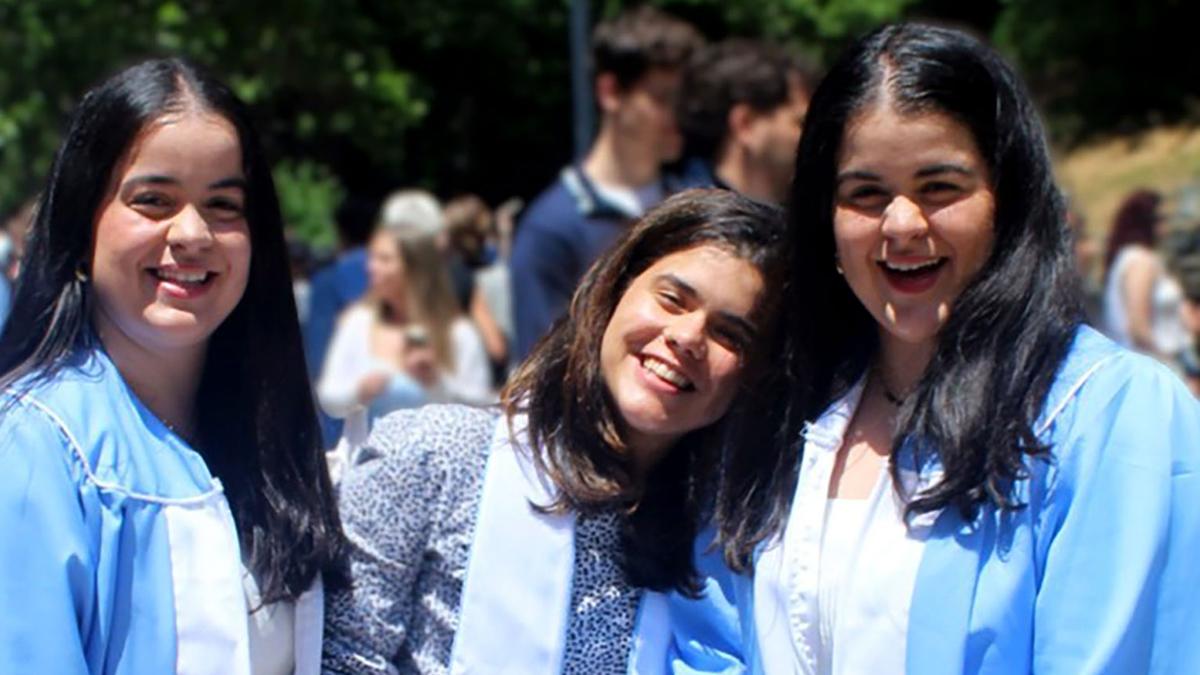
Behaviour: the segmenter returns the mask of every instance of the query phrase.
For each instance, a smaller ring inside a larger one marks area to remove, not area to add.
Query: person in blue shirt
[[[783,377],[768,394],[762,435],[742,438],[730,451],[716,515],[719,542],[733,568],[750,573],[729,579],[740,622],[742,668],[764,673],[1193,673],[1200,664],[1200,406],[1166,367],[1119,347],[1083,323],[1064,209],[1037,113],[1016,74],[991,48],[958,31],[914,23],[881,27],[849,47],[814,93],[799,149],[789,217],[793,278],[784,308],[786,347],[778,360]]]
[[[306,379],[278,202],[248,111],[224,84],[180,60],[152,60],[130,67],[86,94],[75,112],[38,207],[14,304],[16,314],[33,320],[8,323],[0,337],[0,499],[0,672],[112,675],[178,672],[241,674],[316,672],[320,656],[323,581],[335,589],[346,583],[342,539]]]
[[[534,199],[518,221],[510,264],[516,339],[513,353],[517,362],[529,355],[537,341],[548,333],[554,321],[564,315],[577,284],[590,265],[646,210],[674,191],[661,172],[662,164],[679,159],[683,141],[676,124],[675,111],[682,69],[691,53],[703,42],[698,32],[688,23],[650,7],[639,7],[599,24],[593,34],[594,85],[600,120],[597,136],[584,159],[563,169],[558,179]]]
[[[336,259],[315,273],[309,284],[309,301],[308,314],[302,326],[305,355],[310,381],[315,383],[322,371],[338,318],[344,310],[363,296],[367,288],[366,245],[374,231],[378,204],[364,197],[351,195],[338,206],[334,216],[341,250]],[[318,410],[324,445],[331,448],[342,434],[342,423]]]

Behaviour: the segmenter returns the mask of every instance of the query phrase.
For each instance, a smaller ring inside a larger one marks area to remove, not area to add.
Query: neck
[[[926,369],[932,357],[936,342],[932,340],[922,343],[910,343],[899,340],[885,331],[880,340],[880,348],[877,366],[879,376],[886,391],[901,399],[913,391]]]
[[[385,299],[381,300],[383,311],[382,317],[389,323],[403,324],[407,322],[407,298],[396,297],[398,298]]]
[[[667,455],[679,438],[649,436],[627,429],[625,434],[627,438],[626,448],[631,458],[634,472],[634,479],[639,485],[643,484],[647,477],[659,462]]]
[[[617,132],[611,123],[605,123],[583,163],[583,169],[591,179],[600,184],[617,188],[636,189],[656,181],[660,176],[661,164],[651,148],[627,138]]]
[[[779,193],[778,186],[773,183],[770,173],[748,158],[746,154],[734,147],[723,152],[714,167],[715,174],[738,193],[764,202],[782,203],[783,199]]]
[[[195,429],[194,411],[196,396],[204,366],[207,342],[187,347],[154,349],[143,346],[132,340],[117,326],[108,320],[102,311],[97,311],[95,321],[99,338],[122,378],[142,403],[175,433],[185,438],[191,438]]]

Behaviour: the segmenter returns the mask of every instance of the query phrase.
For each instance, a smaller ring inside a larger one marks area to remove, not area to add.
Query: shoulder
[[[451,323],[450,332],[453,341],[459,346],[467,345],[472,346],[476,343],[483,343],[478,329],[472,320],[467,317],[460,315]]]
[[[418,409],[401,410],[388,414],[376,422],[364,448],[367,460],[348,474],[343,483],[341,504],[344,509],[355,510],[355,504],[373,503],[382,495],[390,501],[403,500],[426,502],[425,507],[438,510],[438,506],[427,502],[446,503],[468,498],[468,493],[484,472],[492,435],[498,416],[497,411],[461,405],[429,405]]]
[[[374,317],[372,309],[364,302],[357,302],[347,307],[339,316],[337,321],[339,328],[347,328],[362,329],[369,327]]]
[[[394,470],[401,469],[417,461],[427,468],[485,456],[498,416],[498,410],[462,405],[429,405],[418,409],[400,410],[389,414],[377,421],[367,442],[383,464]]]
[[[6,393],[0,399],[0,461],[5,468],[3,475],[10,480],[22,480],[20,476],[28,477],[34,472],[52,472],[63,477],[71,475],[73,481],[80,477],[81,462],[80,451],[73,443],[65,427],[57,420],[49,409],[34,404],[28,399],[16,399]]]
[[[1056,458],[1067,473],[1089,467],[1100,461],[1159,470],[1169,475],[1186,466],[1196,469],[1200,455],[1200,406],[1176,375],[1165,366],[1152,358],[1119,347],[1086,326],[1081,329],[1047,401],[1047,419],[1043,422],[1049,428]]]
[[[521,215],[517,228],[517,235],[524,231],[533,230],[544,230],[555,231],[563,229],[565,225],[579,221],[579,209],[575,198],[560,176],[537,196]]]

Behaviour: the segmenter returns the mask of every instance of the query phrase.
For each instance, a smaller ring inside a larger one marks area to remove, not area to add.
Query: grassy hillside
[[[1200,191],[1200,127],[1163,127],[1132,136],[1116,137],[1091,143],[1058,156],[1057,169],[1060,182],[1069,192],[1073,201],[1085,215],[1089,231],[1102,243],[1122,198],[1133,190],[1144,187],[1158,190],[1167,197],[1166,214],[1174,217],[1183,205],[1179,203],[1180,190],[1188,185]],[[1174,226],[1195,225],[1194,219],[1190,222],[1172,222]]]

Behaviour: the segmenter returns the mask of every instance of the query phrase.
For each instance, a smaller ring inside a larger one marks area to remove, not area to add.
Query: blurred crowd
[[[338,251],[320,257],[303,241],[292,240],[289,247],[297,311],[302,324],[310,379],[322,414],[322,433],[336,467],[353,462],[375,419],[394,410],[436,402],[492,403],[510,371],[562,315],[584,271],[635,219],[673,193],[692,187],[724,187],[761,201],[784,202],[806,108],[819,76],[804,58],[767,42],[739,37],[706,44],[695,27],[659,11],[643,7],[598,25],[593,36],[594,93],[600,117],[596,137],[587,153],[568,165],[527,205],[516,197],[493,207],[472,193],[442,201],[423,189],[401,188],[379,200],[352,194],[333,214],[339,239]],[[1070,218],[1088,320],[1123,345],[1155,356],[1176,370],[1200,397],[1200,222],[1185,222],[1169,229],[1162,194],[1146,188],[1127,196],[1103,239],[1090,231],[1076,207]],[[0,236],[0,319],[6,317],[34,200],[6,216]]]

